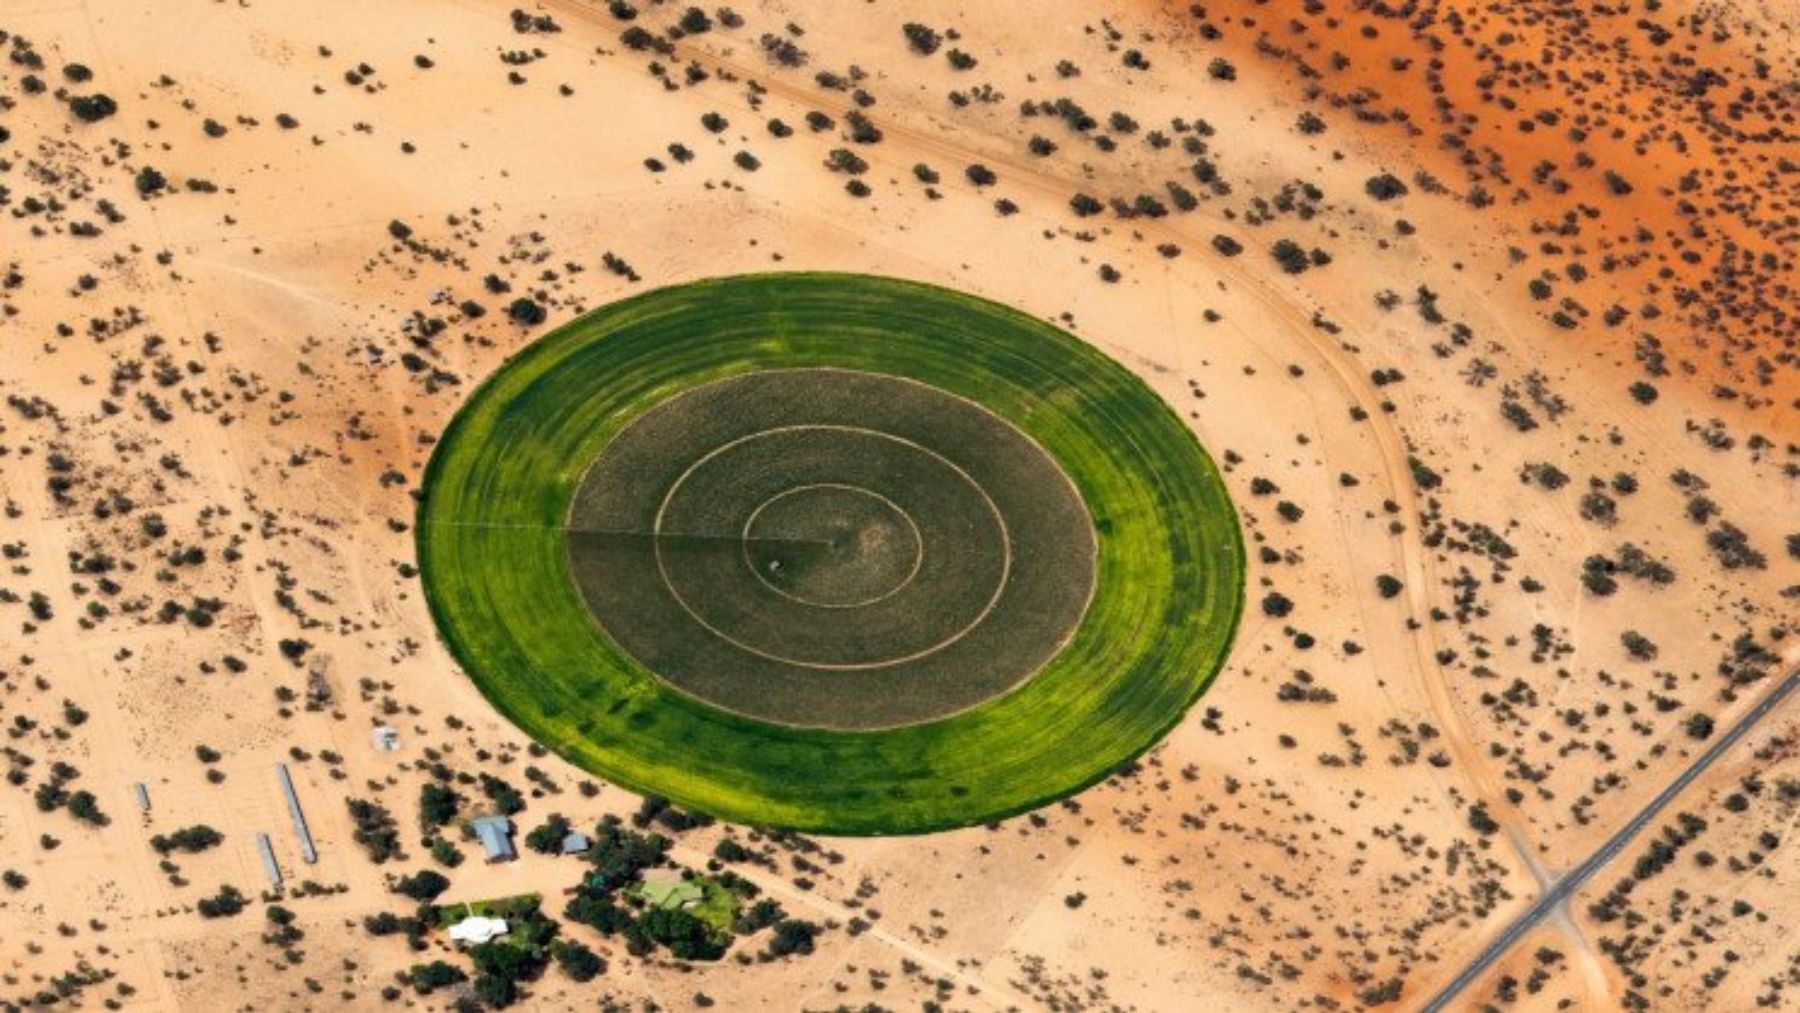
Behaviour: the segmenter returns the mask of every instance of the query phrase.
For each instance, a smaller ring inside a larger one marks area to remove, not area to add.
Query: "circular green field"
[[[1065,796],[1101,779],[1158,741],[1207,686],[1223,662],[1242,607],[1243,548],[1233,509],[1216,469],[1178,416],[1122,366],[1056,328],[994,303],[934,287],[862,275],[778,274],[711,280],[648,293],[591,312],[530,345],[481,386],[448,427],[427,469],[416,531],[424,589],[444,640],[486,696],[523,730],[578,765],[620,784],[739,822],[843,834],[923,832],[1003,817]]]

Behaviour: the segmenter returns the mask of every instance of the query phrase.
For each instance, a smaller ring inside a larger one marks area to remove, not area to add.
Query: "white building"
[[[471,915],[449,927],[450,938],[457,943],[467,945],[476,945],[488,942],[505,935],[508,930],[507,922],[503,919],[475,915]]]

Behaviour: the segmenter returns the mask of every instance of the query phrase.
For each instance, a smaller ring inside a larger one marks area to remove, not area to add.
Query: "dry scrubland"
[[[420,827],[421,785],[445,780],[469,815],[516,796],[520,837],[557,811],[585,828],[640,801],[532,750],[457,673],[434,635],[412,567],[412,495],[437,433],[469,389],[550,323],[645,287],[758,269],[868,270],[958,287],[1057,321],[1135,369],[1179,408],[1226,467],[1252,553],[1250,607],[1230,665],[1163,747],[1101,786],[1036,814],[922,840],[813,841],[661,816],[671,860],[703,872],[723,839],[728,868],[781,904],[790,926],[742,933],[721,962],[686,961],[565,923],[607,966],[583,985],[554,965],[523,987],[533,1008],[770,1008],[1345,1008],[1420,1005],[1553,876],[1581,860],[1793,664],[1800,536],[1793,6],[1636,0],[1605,8],[1424,3],[1403,12],[1346,4],[747,4],[690,15],[683,5],[511,4],[13,0],[0,9],[0,551],[0,679],[9,781],[0,791],[0,998],[153,1009],[446,1007],[460,992],[398,988],[395,972],[449,955],[442,939],[369,938],[365,918],[416,909],[388,878],[437,867],[452,901],[539,891],[559,919],[581,861],[533,854],[493,868],[451,827],[434,860]],[[1792,703],[1763,721],[1632,846],[1464,996],[1500,1008],[1749,1008],[1800,1003],[1800,955],[1792,937],[1800,728]],[[292,768],[321,856],[303,865],[273,777],[278,759]],[[288,930],[271,920],[254,835],[269,832],[290,885]],[[389,809],[403,858],[359,845],[347,798]],[[197,824],[224,838],[163,868],[151,838]],[[400,730],[398,752],[370,746],[377,721]],[[225,884],[248,900],[236,916],[216,904]]]

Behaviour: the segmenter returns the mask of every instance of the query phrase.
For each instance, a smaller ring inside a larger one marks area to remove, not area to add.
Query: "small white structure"
[[[399,749],[399,733],[397,729],[386,725],[380,725],[373,729],[372,738],[374,747],[379,751],[386,752],[391,752]]]
[[[508,930],[507,922],[503,919],[475,915],[471,915],[449,927],[450,938],[457,943],[467,945],[479,945],[505,935]]]

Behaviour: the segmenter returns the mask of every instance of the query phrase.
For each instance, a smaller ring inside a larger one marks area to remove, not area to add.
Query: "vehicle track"
[[[1796,666],[1677,776],[1643,806],[1595,852],[1553,883],[1530,907],[1507,925],[1502,932],[1445,984],[1422,1009],[1428,1013],[1447,1009],[1457,996],[1511,949],[1520,939],[1615,858],[1673,800],[1759,722],[1783,703],[1800,685],[1800,666]]]

